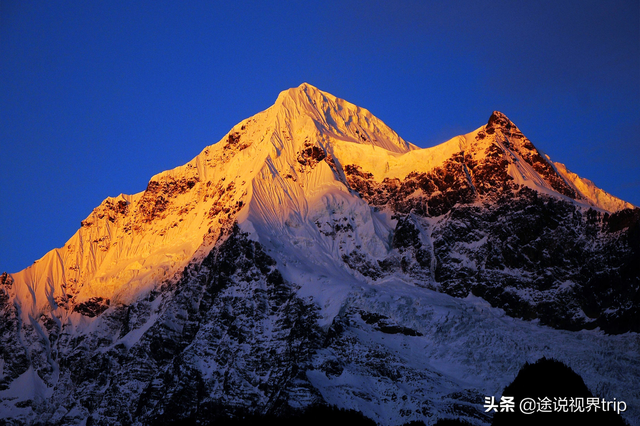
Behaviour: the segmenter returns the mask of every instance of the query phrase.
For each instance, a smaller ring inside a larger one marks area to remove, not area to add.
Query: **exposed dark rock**
[[[73,307],[75,308],[72,310],[81,314],[88,317],[95,317],[101,314],[109,308],[110,303],[110,299],[105,299],[101,297],[94,297]]]
[[[199,181],[198,177],[175,179],[170,177],[166,177],[159,181],[150,181],[140,201],[138,211],[138,221],[142,223],[147,223],[158,217],[162,217],[163,213],[167,210],[176,196],[183,194],[192,189]]]
[[[310,142],[306,142],[303,149],[298,153],[297,160],[299,164],[303,166],[307,166],[313,168],[321,161],[327,157],[324,148],[321,147]]]
[[[409,336],[421,336],[423,335],[419,332],[410,328],[398,325],[388,318],[382,315],[374,313],[365,312],[361,312],[360,315],[365,322],[370,325],[375,325],[376,329],[384,333],[389,334],[403,334]]]
[[[382,274],[379,266],[369,259],[368,256],[357,250],[355,250],[348,254],[343,254],[342,259],[350,268],[357,271],[366,277],[372,278],[373,280],[380,278]]]

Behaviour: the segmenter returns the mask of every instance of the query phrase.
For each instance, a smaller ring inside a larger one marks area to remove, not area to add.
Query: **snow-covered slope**
[[[209,147],[187,164],[154,176],[143,193],[108,198],[91,213],[74,236],[61,248],[52,251],[23,271],[13,274],[23,312],[34,317],[72,299],[74,303],[80,303],[94,297],[102,297],[117,303],[130,303],[158,282],[171,278],[191,261],[200,248],[200,255],[208,253],[221,225],[251,200],[255,209],[267,220],[303,209],[303,201],[308,194],[304,187],[317,191],[321,183],[334,181],[333,173],[324,161],[319,170],[311,175],[302,172],[302,157],[309,156],[309,163],[316,162],[314,156],[325,156],[325,148],[337,143],[355,145],[362,144],[395,153],[406,152],[418,148],[406,142],[366,110],[304,84],[299,87],[282,92],[272,107],[236,125],[220,142]],[[289,178],[289,183],[280,183],[263,194],[265,182]],[[267,212],[265,205],[274,201],[279,205]]]
[[[208,147],[186,165],[155,175],[143,193],[109,198],[95,209],[65,246],[52,251],[23,271],[1,277],[0,290],[3,347],[0,351],[0,418],[68,424],[87,422],[152,424],[166,417],[202,419],[245,412],[276,413],[326,403],[357,410],[385,425],[460,416],[481,425],[489,421],[482,409],[483,395],[498,395],[524,362],[555,355],[580,373],[594,390],[639,407],[640,396],[629,383],[637,376],[637,296],[638,212],[543,155],[504,114],[494,112],[485,126],[432,148],[420,149],[407,142],[369,112],[307,84],[282,92],[273,106],[237,124],[219,142]],[[599,327],[620,337],[584,330]],[[637,408],[630,408],[631,418],[638,419]],[[595,347],[609,351],[594,357]]]
[[[554,165],[559,173],[574,189],[581,197],[589,202],[593,206],[609,212],[614,212],[626,209],[632,209],[636,207],[629,203],[611,195],[603,190],[595,186],[595,184],[589,180],[581,177],[567,169],[565,165],[554,161]]]

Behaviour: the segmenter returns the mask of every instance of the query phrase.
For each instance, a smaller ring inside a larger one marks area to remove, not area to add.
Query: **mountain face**
[[[544,356],[560,360],[579,374],[598,397],[627,402],[626,419],[640,423],[640,394],[637,390],[640,316],[640,210],[608,194],[540,152],[504,114],[495,111],[483,127],[432,148],[421,149],[405,141],[368,111],[305,84],[281,93],[272,107],[234,126],[228,134],[185,165],[152,177],[144,193],[108,198],[92,212],[68,242],[20,272],[0,276],[0,420],[10,424],[168,424],[187,420],[206,424],[217,419],[257,414],[286,415],[321,404],[356,410],[381,424],[398,425],[417,420],[430,424],[442,418],[461,418],[478,425],[492,421],[483,406],[484,396],[498,396],[523,365]]]

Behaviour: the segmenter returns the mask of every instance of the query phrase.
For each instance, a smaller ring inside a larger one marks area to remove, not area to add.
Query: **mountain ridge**
[[[84,282],[90,288],[80,302],[92,297],[123,298],[123,303],[135,299],[139,292],[125,290],[118,296],[118,286],[138,281],[141,292],[147,291],[154,280],[175,277],[192,259],[204,257],[220,234],[220,226],[228,225],[234,216],[244,230],[254,230],[253,223],[267,220],[269,227],[283,227],[289,214],[308,216],[310,203],[326,189],[345,195],[357,185],[343,169],[354,166],[378,182],[388,179],[403,179],[415,172],[429,172],[459,153],[473,162],[483,161],[489,155],[509,165],[500,178],[504,185],[522,185],[539,192],[576,203],[582,207],[612,213],[612,209],[634,208],[630,204],[611,196],[539,151],[503,113],[494,110],[486,125],[431,148],[421,149],[405,141],[365,109],[304,83],[280,93],[274,105],[234,126],[219,142],[206,148],[187,164],[159,173],[151,178],[145,192],[105,199],[83,222],[80,230],[61,248],[55,249],[23,271],[13,274],[14,280],[24,282],[29,294],[24,293],[20,300],[36,299],[30,310],[32,317],[56,305],[56,296],[66,302],[75,285]],[[485,183],[474,184],[463,159],[461,165],[465,173],[461,184],[475,193]]]
[[[632,354],[637,345],[639,298],[637,257],[640,252],[640,210],[623,209],[628,205],[567,171],[538,150],[503,113],[495,111],[484,126],[432,148],[420,149],[404,140],[368,111],[305,84],[282,92],[273,106],[235,125],[218,143],[209,146],[185,165],[154,175],[143,193],[106,198],[84,221],[70,240],[21,272],[1,276],[0,311],[4,343],[0,384],[0,406],[7,417],[30,423],[39,415],[61,425],[82,422],[151,424],[170,412],[202,419],[246,410],[269,415],[323,403],[358,410],[386,425],[441,418],[449,412],[485,425],[480,396],[504,387],[508,378],[491,375],[518,370],[524,361],[546,355],[563,359],[603,393],[635,402],[640,396],[627,392],[629,376],[618,375],[620,367],[637,373]],[[606,368],[592,354],[599,346],[622,352]],[[475,348],[488,360],[500,355],[506,360],[483,366],[471,352]],[[38,386],[21,394],[20,384],[29,379]],[[498,330],[477,329],[476,323]],[[583,343],[591,352],[577,350]]]

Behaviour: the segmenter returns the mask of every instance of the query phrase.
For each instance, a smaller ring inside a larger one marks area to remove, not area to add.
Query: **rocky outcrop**
[[[345,167],[351,187],[377,208],[388,208],[397,215],[398,221],[394,234],[393,246],[399,252],[384,259],[374,259],[355,251],[342,256],[348,266],[375,280],[400,272],[429,283],[425,276],[432,275],[440,290],[458,297],[466,297],[470,292],[505,310],[509,315],[529,320],[538,319],[544,324],[571,330],[599,327],[609,333],[640,332],[640,290],[637,280],[640,275],[636,260],[640,254],[640,242],[638,235],[640,209],[626,210],[611,214],[584,209],[572,203],[539,193],[525,186],[515,185],[495,174],[490,190],[484,190],[476,174],[469,184],[463,167],[452,168],[453,160],[449,167],[421,175],[410,175],[404,180],[377,182],[354,166]],[[486,163],[468,170],[486,170],[496,159],[488,155]],[[429,233],[428,244],[420,235]]]

